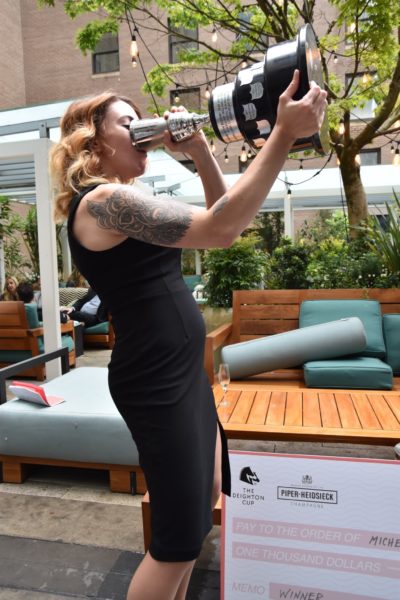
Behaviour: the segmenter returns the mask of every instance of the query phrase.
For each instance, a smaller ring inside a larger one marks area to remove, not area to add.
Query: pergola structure
[[[0,193],[14,200],[37,204],[40,271],[43,304],[44,342],[46,351],[51,351],[61,346],[59,322],[59,303],[56,237],[53,217],[51,184],[48,171],[48,156],[52,143],[59,138],[59,120],[71,101],[67,101],[4,111],[0,111]],[[293,210],[320,209],[343,207],[343,193],[339,168],[327,168],[314,178],[315,172],[307,170],[281,172],[262,206],[263,211],[285,211],[285,235],[293,236]],[[190,204],[205,205],[200,179],[161,149],[150,153],[149,169],[141,181],[154,193],[166,192]],[[389,165],[360,168],[362,179],[370,206],[383,206],[393,200],[393,190],[400,191],[399,168]],[[60,375],[58,362],[48,365],[48,374],[50,378]],[[69,266],[70,254],[64,237],[64,256]],[[226,175],[229,186],[233,184],[240,174]],[[287,194],[290,187],[291,197]]]

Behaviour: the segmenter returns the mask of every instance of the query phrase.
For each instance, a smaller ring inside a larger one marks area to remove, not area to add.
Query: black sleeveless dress
[[[204,538],[212,527],[211,497],[213,480],[217,424],[220,428],[222,443],[222,469],[223,493],[230,494],[230,475],[226,438],[218,421],[212,392],[203,365],[205,330],[202,316],[181,275],[181,250],[152,245],[129,238],[107,251],[89,251],[77,242],[72,232],[73,219],[80,200],[94,186],[83,191],[71,201],[68,225],[68,232],[71,254],[79,270],[109,309],[112,316],[116,339],[109,366],[109,387],[113,400],[129,428],[139,451],[140,463],[145,475],[151,501],[152,537],[149,551],[154,559],[162,561],[190,561],[198,556]]]

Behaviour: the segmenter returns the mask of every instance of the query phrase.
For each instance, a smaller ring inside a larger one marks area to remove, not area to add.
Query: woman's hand
[[[327,93],[318,86],[315,82],[311,82],[311,88],[304,97],[297,101],[292,98],[297,91],[300,79],[300,72],[296,69],[291,82],[285,91],[281,94],[278,105],[277,120],[275,127],[279,129],[281,135],[289,137],[294,141],[300,138],[309,137],[318,132],[322,124],[327,104]]]
[[[208,144],[204,133],[200,130],[192,135],[191,137],[183,141],[175,142],[168,131],[165,132],[164,137],[164,143],[167,148],[173,152],[178,152],[190,154],[194,158],[200,153],[202,153],[208,150]],[[165,112],[163,116],[167,120],[170,114],[170,113],[183,112],[188,112],[186,108],[182,106],[173,106],[170,110]]]

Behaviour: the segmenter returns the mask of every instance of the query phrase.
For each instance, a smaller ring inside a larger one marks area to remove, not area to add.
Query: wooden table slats
[[[245,382],[239,385],[236,381],[224,397],[220,386],[214,386],[214,395],[219,418],[228,436],[237,439],[303,439],[319,441],[330,440],[366,443],[397,443],[400,439],[400,394],[396,392],[343,390],[289,389],[291,388],[266,389],[254,382],[250,386]]]
[[[326,427],[336,428],[341,427],[341,424],[337,406],[336,403],[334,393],[330,392],[324,392],[319,394],[322,423],[323,426]]]

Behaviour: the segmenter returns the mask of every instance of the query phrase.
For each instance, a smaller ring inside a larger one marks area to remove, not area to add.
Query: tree
[[[20,217],[12,212],[11,201],[7,196],[0,196],[0,289],[4,286],[5,280],[5,267],[6,263],[5,254],[7,242],[15,246],[18,242],[15,236],[16,233],[21,230],[22,222]],[[13,275],[15,273],[9,273]]]
[[[199,48],[188,47],[180,53],[178,64],[157,64],[148,74],[144,91],[162,97],[168,88],[178,83],[185,70],[213,65],[214,80],[219,84],[224,82],[224,78],[237,72],[243,61],[258,62],[269,46],[295,37],[298,29],[304,23],[310,23],[318,32],[326,88],[328,92],[330,135],[331,145],[339,160],[348,210],[351,236],[356,237],[359,223],[368,217],[368,205],[356,158],[364,147],[383,135],[395,140],[400,131],[400,3],[392,0],[328,0],[322,5],[321,0],[256,0],[244,6],[239,0],[65,0],[65,12],[73,18],[80,14],[91,13],[104,14],[103,18],[92,20],[77,33],[77,42],[83,53],[94,48],[105,32],[116,32],[122,23],[126,22],[144,45],[144,37],[139,33],[149,28],[159,31],[161,36],[172,33],[184,40],[191,41],[190,30],[198,27],[210,31],[218,31],[223,42],[217,45],[212,43],[210,36],[199,39]],[[374,117],[367,121],[351,122],[352,111],[372,100],[376,103]],[[346,65],[346,78],[343,82],[337,75],[335,65],[337,57]],[[55,0],[38,0],[39,4],[54,6]],[[330,10],[323,10],[324,6],[334,9],[330,18]]]

